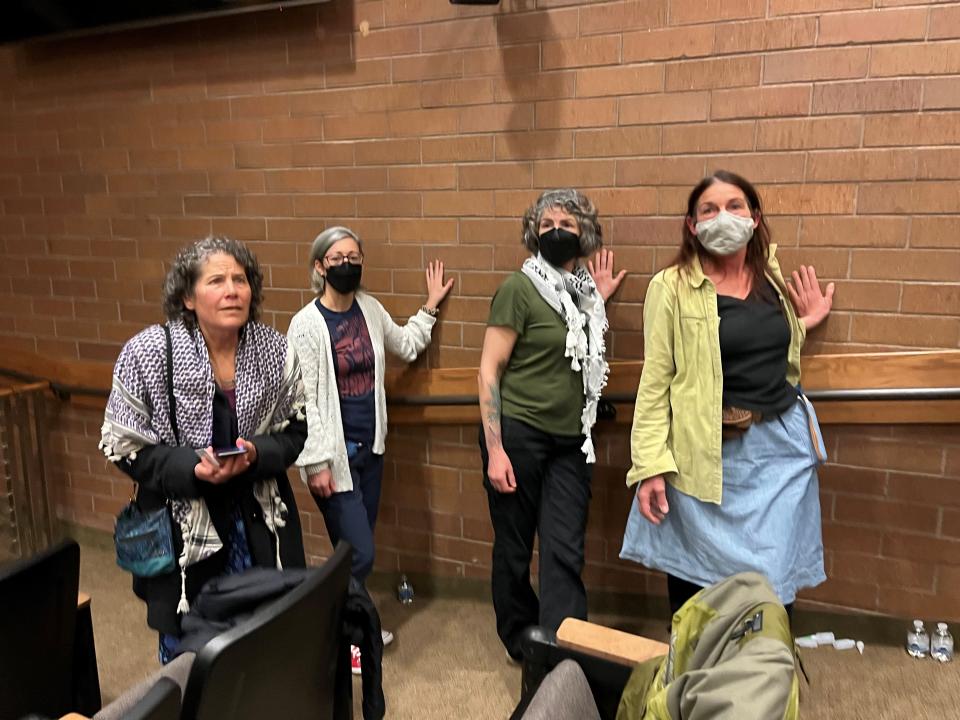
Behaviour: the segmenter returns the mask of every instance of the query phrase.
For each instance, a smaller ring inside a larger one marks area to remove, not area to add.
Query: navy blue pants
[[[323,516],[328,534],[334,547],[341,538],[350,543],[353,548],[351,575],[362,584],[372,570],[374,561],[374,530],[378,512],[382,481],[384,457],[373,453],[369,443],[360,444],[348,443],[348,454],[353,486],[352,491],[336,492],[328,498],[313,496]]]

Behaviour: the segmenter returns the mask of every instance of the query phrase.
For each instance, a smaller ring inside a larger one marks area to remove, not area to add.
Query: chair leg
[[[87,602],[77,607],[75,633],[73,667],[73,706],[76,711],[90,717],[101,709],[102,701],[97,664],[90,603]]]
[[[335,675],[336,679],[335,684],[336,690],[334,704],[334,720],[351,720],[353,716],[353,686],[350,662],[350,644],[346,638],[342,638],[337,656]]]

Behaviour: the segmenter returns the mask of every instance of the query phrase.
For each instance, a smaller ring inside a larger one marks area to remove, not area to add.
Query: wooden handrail
[[[0,397],[5,397],[21,393],[45,390],[50,387],[50,383],[44,380],[42,381],[35,381],[13,385],[9,387],[0,388]]]
[[[47,380],[53,387],[62,386],[75,389],[79,394],[109,394],[112,380],[112,364],[101,362],[60,359],[36,353],[13,349],[6,349],[0,359],[0,372],[25,380]]]
[[[960,381],[960,351],[920,351],[914,352],[813,355],[803,357],[803,386],[808,393],[840,390],[945,389],[955,394]],[[388,394],[391,422],[402,424],[470,424],[479,422],[479,411],[477,407],[477,370],[473,368],[444,368],[427,371],[408,367],[388,373]],[[825,399],[817,401],[818,416],[822,424],[960,424],[960,399],[941,392],[941,399]],[[629,424],[633,416],[633,403],[642,368],[642,361],[611,362],[611,374],[604,395],[613,401],[617,411],[616,423]]]
[[[807,391],[882,388],[932,388],[955,387],[960,383],[960,351],[920,351],[914,352],[840,354],[804,356],[803,361],[803,386]],[[388,382],[395,396],[445,396],[468,395],[475,397],[477,393],[477,368],[443,368],[429,371],[406,368],[388,373]],[[611,363],[610,377],[605,394],[636,394],[643,363],[639,361],[616,361]]]
[[[960,351],[919,351],[914,352],[813,355],[803,358],[803,385],[814,397],[818,391],[893,389],[920,390],[940,389],[955,390],[960,383]],[[391,421],[397,423],[471,424],[478,421],[476,368],[444,368],[429,370],[408,367],[389,371],[387,377],[387,392],[391,408]],[[821,422],[828,424],[960,423],[960,400],[941,393],[938,399],[821,399],[816,403]],[[54,391],[64,395],[92,396],[84,405],[99,406],[111,387],[112,367],[107,363],[49,358],[34,353],[10,350],[0,360],[0,371],[22,379],[47,380]],[[613,399],[618,412],[618,422],[631,422],[632,402],[640,377],[642,361],[611,362],[611,375],[604,395]]]

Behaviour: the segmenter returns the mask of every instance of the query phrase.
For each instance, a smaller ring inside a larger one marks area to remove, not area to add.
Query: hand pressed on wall
[[[628,271],[622,270],[614,276],[614,252],[602,248],[595,256],[596,266],[592,260],[587,261],[587,267],[605,303],[616,292]]]
[[[426,307],[432,310],[436,309],[445,298],[454,284],[454,278],[450,278],[448,281],[444,282],[444,265],[442,261],[438,260],[429,262],[425,272],[428,292]]]
[[[825,294],[821,289],[814,267],[801,265],[799,271],[792,272],[792,281],[788,281],[787,289],[798,316],[808,331],[821,323],[831,311],[835,286],[833,282],[827,284]]]

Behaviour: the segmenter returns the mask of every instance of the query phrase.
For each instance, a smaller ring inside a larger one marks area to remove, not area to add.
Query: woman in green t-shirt
[[[511,659],[519,660],[521,634],[526,627],[539,624],[555,631],[565,617],[586,618],[587,600],[581,577],[594,450],[591,436],[598,401],[608,373],[603,337],[607,327],[605,302],[616,291],[626,273],[613,274],[613,253],[602,249],[601,230],[593,204],[575,189],[545,191],[523,216],[522,242],[531,254],[520,270],[505,280],[493,299],[482,351],[478,381],[482,421],[480,446],[494,536],[492,567],[492,588],[498,633]],[[535,534],[539,534],[539,600],[530,583],[529,574]],[[595,253],[595,261],[581,262]]]

